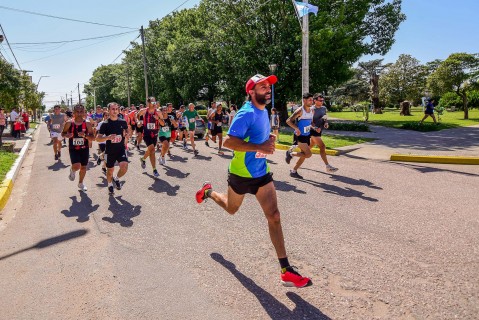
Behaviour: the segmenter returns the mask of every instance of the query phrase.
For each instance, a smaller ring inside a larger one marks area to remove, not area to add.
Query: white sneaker
[[[166,159],[164,156],[162,159],[162,164],[165,165],[166,165]]]
[[[159,166],[160,165],[162,165],[162,159],[161,155],[158,159]]]
[[[339,169],[337,168],[336,168],[330,165],[327,165],[326,167],[326,171],[329,172],[335,172]]]
[[[70,181],[74,181],[75,179],[75,171],[74,171],[70,169],[69,179]]]
[[[78,186],[79,190],[86,192],[88,190],[86,186],[82,183],[79,183]]]

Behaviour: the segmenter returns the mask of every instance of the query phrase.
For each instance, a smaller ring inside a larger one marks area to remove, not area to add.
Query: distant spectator
[[[270,123],[273,134],[276,136],[276,140],[279,141],[279,129],[280,121],[279,116],[277,113],[277,112],[276,108],[272,108],[271,111]]]
[[[15,124],[18,118],[19,118],[19,114],[16,112],[16,108],[13,108],[10,114],[11,133],[11,136],[15,138],[16,136],[17,138],[17,134],[15,130]]]
[[[237,110],[237,106],[234,104],[233,103],[230,107],[229,118],[228,122],[228,126],[231,126],[231,122],[232,122],[234,117],[236,114]]]
[[[2,143],[2,138],[3,132],[6,126],[6,115],[3,108],[0,108],[0,146],[1,146],[3,142]]]
[[[22,114],[22,118],[25,126],[25,130],[28,130],[29,128],[29,113],[25,110]]]
[[[424,112],[425,114],[421,121],[420,120],[419,124],[422,124],[425,119],[429,116],[431,116],[435,124],[439,124],[436,120],[434,113],[434,107],[435,109],[434,103],[434,99],[428,99],[427,102],[425,112]]]

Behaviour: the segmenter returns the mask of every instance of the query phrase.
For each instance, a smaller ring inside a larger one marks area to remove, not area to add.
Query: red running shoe
[[[201,203],[207,198],[206,193],[207,190],[211,190],[212,189],[212,185],[208,182],[205,182],[202,188],[196,192],[196,201],[199,203]]]
[[[290,287],[295,287],[300,288],[309,286],[313,285],[311,279],[306,277],[302,277],[297,271],[296,267],[291,266],[286,268],[285,267],[284,273],[282,270],[281,277],[281,282],[283,286]]]

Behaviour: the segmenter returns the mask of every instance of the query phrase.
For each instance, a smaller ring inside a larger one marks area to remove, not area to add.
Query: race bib
[[[60,129],[60,124],[53,124],[52,127],[55,131],[56,130]]]
[[[116,135],[114,139],[110,141],[112,142],[110,143],[121,143],[123,138],[121,135]]]
[[[147,125],[147,129],[150,130],[155,130],[156,128],[156,124],[154,123],[148,123]]]
[[[168,127],[162,127],[162,132],[169,132],[170,130],[170,128]]]
[[[190,124],[191,123],[194,123],[195,122],[195,118],[193,118],[189,119]]]
[[[265,154],[260,152],[256,152],[255,157],[256,158],[265,158],[268,156]]]
[[[311,126],[308,126],[304,127],[303,131],[305,132],[303,133],[309,133],[311,129]]]
[[[84,138],[73,138],[73,145],[76,146],[83,146],[84,144]]]

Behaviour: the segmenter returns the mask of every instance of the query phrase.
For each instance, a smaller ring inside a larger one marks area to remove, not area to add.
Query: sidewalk
[[[2,136],[2,141],[4,144],[13,142],[15,143],[14,152],[18,153],[22,149],[26,142],[31,136],[35,130],[31,128],[27,130],[27,132],[20,138],[15,138],[11,137],[10,132],[10,130],[5,130],[3,135]],[[39,127],[42,124],[38,124]]]
[[[367,159],[384,160],[389,160],[392,154],[406,154],[425,155],[448,156],[479,156],[479,125],[444,130],[432,132],[421,132],[410,130],[397,129],[379,126],[370,125],[371,132],[357,132],[325,130],[325,135],[336,135],[372,138],[377,140],[361,144],[339,148],[344,154]]]

